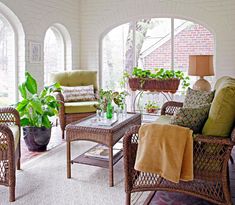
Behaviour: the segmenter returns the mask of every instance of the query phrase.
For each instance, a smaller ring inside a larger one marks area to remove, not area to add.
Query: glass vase
[[[107,104],[106,117],[108,119],[112,119],[113,115],[113,107],[111,103],[112,102],[108,102]]]

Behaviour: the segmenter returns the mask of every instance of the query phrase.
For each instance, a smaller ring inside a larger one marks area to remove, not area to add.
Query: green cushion
[[[216,81],[216,83],[214,87],[215,90],[218,90],[219,88],[224,82],[229,81],[229,79],[232,77],[225,76],[223,77],[222,77]]]
[[[98,104],[98,102],[96,101],[86,101],[84,102],[67,102],[63,105],[65,105],[65,113],[83,113],[92,112],[96,112],[96,108],[93,106]]]
[[[170,122],[171,116],[169,115],[163,115],[159,116],[155,122],[159,124],[169,124]]]
[[[9,126],[9,127],[11,130],[13,134],[14,139],[15,151],[16,149],[20,139],[20,135],[19,128],[17,125],[11,125],[13,126]]]
[[[213,101],[211,107],[208,118],[203,128],[202,133],[205,135],[223,136],[226,137],[230,136],[231,131],[233,127],[235,120],[235,80],[234,78],[226,77],[222,77],[222,78],[218,80],[215,87],[216,89],[215,96]]]
[[[60,85],[65,86],[82,86],[93,85],[95,90],[98,90],[97,73],[97,71],[81,70],[74,70],[72,71],[67,71],[50,73],[50,83],[53,83],[58,82]]]

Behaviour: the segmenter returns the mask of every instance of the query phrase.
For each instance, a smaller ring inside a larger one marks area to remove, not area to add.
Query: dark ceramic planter
[[[36,127],[23,127],[23,133],[25,142],[30,152],[31,151],[36,151],[40,152],[41,151],[45,151],[50,140],[51,136],[51,128],[47,128],[43,127],[40,128]]]

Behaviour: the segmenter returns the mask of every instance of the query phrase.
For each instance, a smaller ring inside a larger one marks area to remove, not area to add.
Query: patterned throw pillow
[[[62,91],[64,98],[65,102],[71,102],[78,101],[76,102],[83,101],[94,101],[95,99],[94,89],[93,85],[90,85],[86,86],[77,86],[73,87],[61,86],[62,87]]]
[[[180,126],[187,127],[193,130],[194,133],[201,133],[201,131],[203,127],[205,122],[208,117],[210,106],[210,104],[209,104],[194,108],[181,108],[175,112],[173,116],[171,117],[170,124],[178,125]]]
[[[192,108],[197,107],[201,105],[210,104],[212,101],[213,100],[215,91],[209,92],[204,91],[194,90],[190,88],[188,88],[183,105],[184,108]]]

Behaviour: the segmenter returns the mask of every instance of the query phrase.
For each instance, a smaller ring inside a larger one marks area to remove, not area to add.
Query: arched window
[[[71,46],[71,39],[69,33],[65,27],[63,25],[59,24],[54,24],[54,25],[50,27],[47,31],[45,35],[44,44],[44,83],[47,84],[49,83],[49,73],[67,70],[71,70],[72,65]]]
[[[48,80],[49,75],[47,75],[51,72],[61,71],[65,70],[65,66],[64,47],[64,41],[62,35],[59,30],[54,27],[50,27],[47,31],[45,36],[44,45],[44,83],[47,84],[49,79]]]
[[[0,105],[8,105],[14,103],[16,100],[16,91],[15,87],[16,83],[16,79],[15,58],[15,34],[12,27],[8,21],[1,15],[0,16],[0,89]]]
[[[152,18],[150,19],[143,19],[118,26],[107,33],[102,40],[102,74],[101,79],[103,88],[108,88],[117,90],[121,88],[118,83],[118,76],[121,76],[124,70],[128,71],[131,74],[133,67],[137,66],[146,69],[152,70],[155,68],[159,68],[180,70],[187,73],[188,67],[189,55],[214,55],[214,36],[208,29],[201,25],[190,21],[172,18]],[[189,76],[192,84],[196,81],[196,77]],[[156,99],[156,95],[151,98]],[[179,92],[176,97],[181,95]]]
[[[0,93],[0,106],[10,105],[16,103],[18,99],[19,94],[18,89],[18,84],[24,79],[25,63],[25,36],[22,24],[14,13],[10,9],[0,2],[0,88],[1,86]]]

